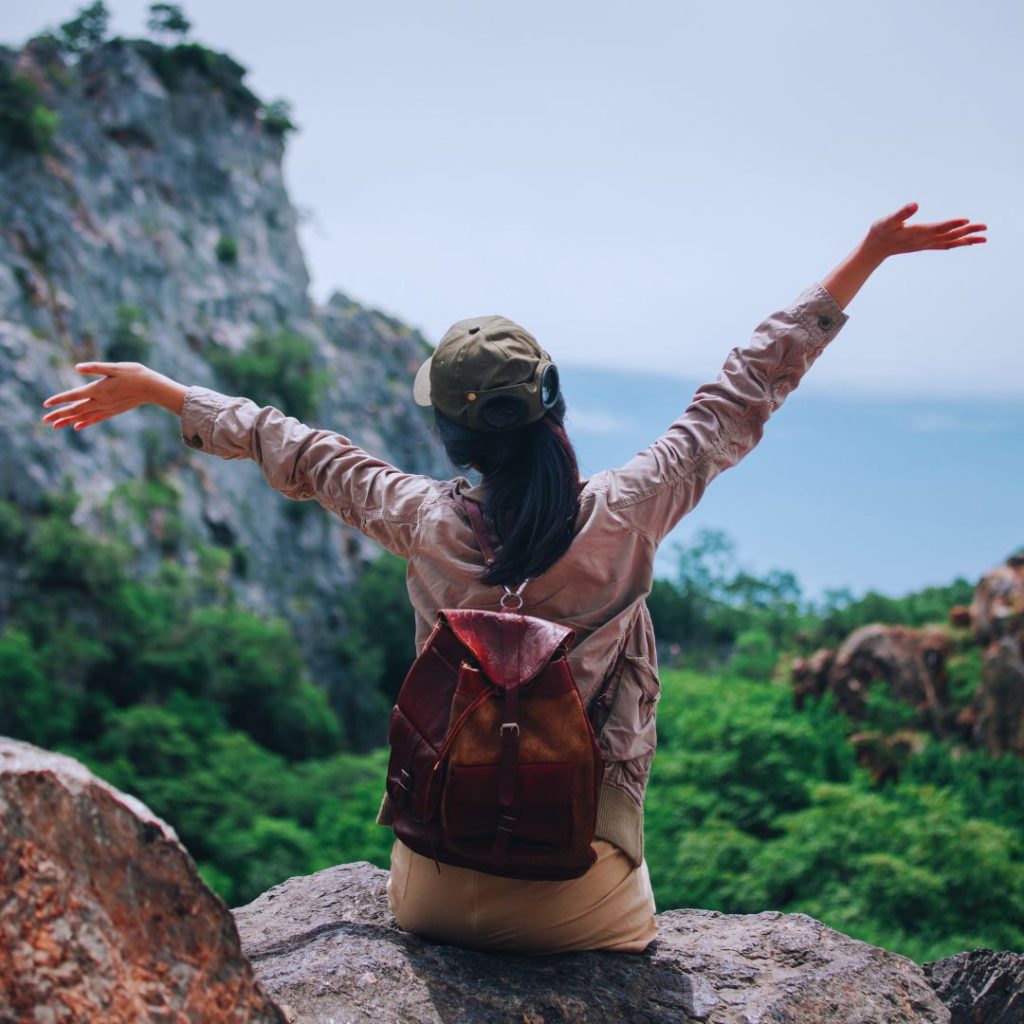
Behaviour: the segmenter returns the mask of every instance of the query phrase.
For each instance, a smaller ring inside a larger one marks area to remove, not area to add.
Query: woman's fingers
[[[57,429],[84,418],[92,414],[93,410],[86,411],[84,407],[87,402],[80,405],[55,411],[44,418],[44,422],[49,421],[54,428]]]
[[[971,245],[980,243],[984,243],[988,240],[984,237],[968,237],[951,241],[937,241],[928,248],[943,249],[947,249],[967,245]]]
[[[944,245],[958,240],[969,241],[984,241],[983,237],[971,239],[967,236],[976,236],[980,232],[988,230],[985,224],[969,224],[962,227],[931,233],[928,240],[935,245]]]
[[[102,378],[51,396],[42,402],[44,407],[62,404],[61,408],[53,409],[42,417],[42,422],[49,422],[56,429],[73,424],[76,430],[113,417],[150,402],[153,371],[138,362],[84,362],[76,364],[76,369],[83,373],[101,374]]]
[[[985,225],[971,224],[969,218],[958,218],[957,220],[908,226],[908,230],[915,231],[919,233],[927,233],[931,234],[940,233],[951,231],[969,226],[975,229],[985,227]]]
[[[891,224],[898,223],[906,219],[914,213],[918,208],[918,203],[914,202],[909,202],[899,209],[883,219],[886,223]]]
[[[53,417],[52,426],[56,429],[73,425],[75,429],[81,429],[94,423],[110,419],[131,407],[124,408],[107,406],[99,407],[91,403],[82,403],[77,406],[55,411],[47,415]]]
[[[121,368],[122,364],[106,362],[84,362],[75,364],[75,369],[86,374],[94,374],[115,375]]]
[[[84,374],[100,374],[106,377],[116,376],[126,364],[103,362],[82,362],[75,365],[75,369]],[[91,393],[91,390],[104,381],[91,381],[78,387],[48,397],[42,404],[45,407],[72,400]]]
[[[49,422],[56,426],[58,421],[81,417],[84,413],[92,413],[96,408],[96,400],[90,397],[86,397],[70,405],[65,405],[61,408],[52,410],[42,417],[42,422]]]

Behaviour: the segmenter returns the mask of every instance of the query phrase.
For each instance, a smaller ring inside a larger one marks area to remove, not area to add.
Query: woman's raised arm
[[[329,430],[312,428],[272,406],[261,406],[246,397],[231,396],[197,385],[185,386],[137,362],[107,363],[90,362],[75,365],[81,373],[103,374],[103,378],[47,398],[43,406],[72,401],[76,404],[46,414],[42,419],[56,428],[72,424],[76,430],[148,403],[158,404],[180,416],[182,441],[191,447],[225,459],[253,459],[272,488],[295,500],[314,499],[347,523],[402,557],[409,556],[421,505],[436,489],[432,477],[406,473],[361,449],[344,436]]]
[[[859,245],[820,282],[811,285],[790,303],[765,319],[755,330],[749,344],[732,348],[717,379],[699,387],[687,409],[661,436],[622,467],[605,473],[608,505],[627,525],[659,543],[699,501],[709,483],[720,473],[741,461],[761,440],[767,420],[778,409],[849,318],[843,310],[878,266],[891,255],[928,249],[947,249],[986,241],[979,233],[987,228],[966,218],[910,226],[905,222],[918,208],[911,202],[894,213],[875,221]]]

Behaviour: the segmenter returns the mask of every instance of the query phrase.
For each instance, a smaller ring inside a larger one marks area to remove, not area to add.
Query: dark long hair
[[[453,466],[466,470],[474,463],[481,471],[483,492],[482,513],[498,543],[495,561],[480,577],[486,585],[515,585],[538,576],[566,552],[573,538],[582,487],[574,448],[564,428],[566,405],[563,396],[538,420],[521,428],[499,432],[480,432],[461,425],[434,408],[437,433]]]

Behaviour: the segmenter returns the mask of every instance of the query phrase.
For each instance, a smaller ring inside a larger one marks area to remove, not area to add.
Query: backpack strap
[[[486,526],[478,503],[468,498],[459,491],[458,497],[468,516],[479,546],[484,556],[485,561],[488,566],[492,566],[496,558],[493,548],[487,536]]]
[[[485,562],[489,568],[496,559],[494,551],[489,539],[487,529],[478,503],[465,497],[461,492],[456,492],[459,500],[467,514],[479,547],[484,555]],[[503,611],[517,611],[523,607],[522,593],[530,578],[526,578],[514,591],[506,585],[502,585],[505,593],[501,599],[500,605]]]

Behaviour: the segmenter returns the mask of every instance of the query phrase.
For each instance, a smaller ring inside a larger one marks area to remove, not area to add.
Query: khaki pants
[[[400,927],[430,940],[470,948],[536,954],[598,949],[641,953],[656,936],[655,907],[646,860],[636,869],[623,851],[604,839],[593,842],[599,858],[582,877],[563,881],[537,881],[505,878],[442,863],[439,870],[433,859],[419,855],[396,838],[392,850],[388,892],[390,907]]]

